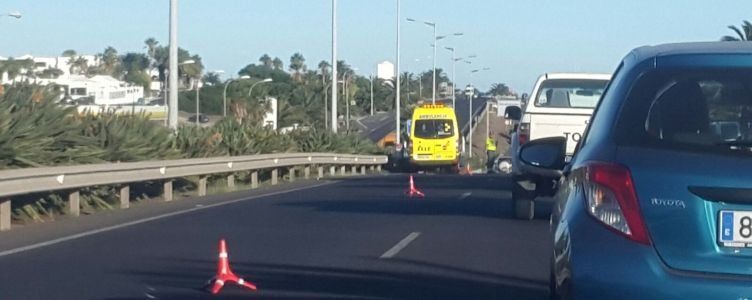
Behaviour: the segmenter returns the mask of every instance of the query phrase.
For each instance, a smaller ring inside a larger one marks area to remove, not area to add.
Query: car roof
[[[634,49],[630,54],[637,61],[641,61],[663,56],[680,55],[705,54],[752,54],[752,43],[745,41],[736,41],[722,42],[700,42],[678,43],[673,43],[650,46],[645,46]]]
[[[599,73],[547,73],[541,76],[547,79],[585,79],[606,80],[611,80],[611,74]]]

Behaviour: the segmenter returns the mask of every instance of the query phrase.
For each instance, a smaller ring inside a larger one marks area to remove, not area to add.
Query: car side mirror
[[[522,112],[520,107],[516,106],[507,106],[505,109],[504,117],[509,120],[520,121]]]
[[[519,151],[519,158],[521,162],[521,170],[546,177],[560,177],[566,164],[565,157],[567,140],[563,137],[552,137],[540,139],[532,140],[522,146]]]

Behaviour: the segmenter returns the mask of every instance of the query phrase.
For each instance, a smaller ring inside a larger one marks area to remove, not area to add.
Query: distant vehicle
[[[459,135],[458,124],[454,109],[440,104],[433,105],[427,104],[415,108],[409,126],[409,140],[408,152],[410,156],[410,162],[413,167],[421,169],[438,169],[446,171],[456,171],[459,161]]]
[[[199,123],[208,123],[210,120],[208,116],[204,114],[200,114],[199,113],[198,118]],[[195,123],[197,119],[197,115],[193,115],[188,118],[189,123],[190,122],[194,122]]]
[[[534,140],[522,146],[519,155],[523,170],[544,176],[562,175],[550,221],[553,240],[551,277],[551,289],[556,299],[735,299],[749,297],[752,274],[752,172],[752,137],[738,133],[738,124],[746,124],[743,112],[752,106],[752,45],[743,42],[675,44],[638,48],[625,57],[596,109],[591,122],[571,161],[565,162],[567,140],[563,137]]]
[[[529,141],[548,137],[563,136],[567,139],[567,154],[571,155],[584,130],[610,78],[609,74],[552,73],[543,75],[539,77],[529,100],[523,108],[511,106],[506,109],[505,114],[510,121],[518,123],[515,131],[510,138],[510,154],[512,162],[513,185],[512,194],[515,216],[519,219],[532,219],[534,215],[535,197],[539,195],[551,195],[556,178],[545,177],[526,173],[521,170],[518,155],[519,147]]]

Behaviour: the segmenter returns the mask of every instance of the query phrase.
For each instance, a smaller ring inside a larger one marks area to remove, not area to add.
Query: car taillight
[[[530,124],[528,123],[521,123],[519,124],[518,133],[518,137],[519,145],[522,145],[529,141],[530,133]]]
[[[586,177],[583,185],[588,213],[609,228],[638,243],[649,245],[650,241],[646,227],[640,211],[639,206],[630,171],[624,166],[606,163],[594,162],[586,165]]]

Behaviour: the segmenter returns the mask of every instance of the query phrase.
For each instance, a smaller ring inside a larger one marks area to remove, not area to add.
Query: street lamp
[[[455,53],[456,49],[453,47],[446,47],[444,48],[452,52],[452,65],[453,69],[452,74],[452,99],[453,107],[455,107],[456,101],[456,67],[456,62],[459,61],[463,61],[469,64],[473,63],[469,61],[465,58],[456,58]],[[474,55],[470,55],[466,58],[475,58],[478,56]]]
[[[434,22],[423,21],[421,22],[428,26],[433,28],[433,75],[432,100],[432,104],[435,104],[436,98],[436,89],[435,91],[436,83],[436,46],[437,42],[436,27],[436,23]],[[410,18],[405,19],[410,22],[417,22],[417,20]]]
[[[370,108],[370,115],[373,116],[374,114],[374,101],[373,86],[373,82],[374,78],[372,73],[369,77],[370,81],[370,103],[371,101]]]
[[[174,131],[177,130],[178,122],[178,73],[178,33],[177,29],[178,13],[178,0],[170,0],[169,27],[169,76],[168,119],[168,127]]]
[[[452,107],[455,108],[456,106],[456,95],[455,97],[456,84],[455,79],[456,81],[456,63],[459,59],[455,57],[455,50],[457,50],[453,47],[446,47],[444,48],[452,52],[452,68],[453,66],[452,75]]]
[[[244,76],[241,76],[237,79],[228,79],[225,85],[223,93],[223,117],[227,117],[227,91],[228,87],[233,81],[250,79],[250,76],[246,75],[242,75]]]
[[[252,94],[253,88],[257,85],[262,83],[266,83],[271,82],[274,80],[271,78],[267,78],[260,81],[258,81],[251,85],[250,89],[249,90],[248,97],[250,98]]]
[[[344,80],[343,87],[345,95],[346,105],[346,129],[349,134],[350,128],[350,107],[351,103],[350,96],[350,92],[349,88],[350,86],[350,82],[352,79],[353,75],[355,75],[355,71],[356,71],[360,70],[357,68],[352,68],[352,73],[349,72],[344,74],[343,78]]]
[[[470,84],[467,86],[473,90],[469,92],[469,136],[468,145],[469,157],[472,158],[473,133],[474,129],[473,124],[473,115],[474,113],[472,109],[473,105],[472,106],[475,90],[474,92],[475,88],[472,84],[472,74],[477,73],[481,71],[486,71],[491,69],[486,67],[486,68],[471,70],[471,77]]]
[[[332,24],[331,28],[332,42],[331,48],[332,60],[331,64],[332,66],[332,80],[334,81],[338,80],[337,69],[338,62],[337,57],[337,0],[332,0]],[[338,84],[334,83],[336,84],[332,84],[332,109],[331,126],[332,132],[336,134],[338,130],[337,115],[337,92]]]
[[[432,43],[433,51],[433,80],[432,93],[432,103],[435,104],[436,100],[436,64],[437,54],[436,52],[438,40],[441,40],[453,36],[461,36],[465,34],[461,33],[455,33],[448,35],[437,36],[436,31],[437,24],[435,22],[423,21],[421,22],[433,29],[433,45]],[[417,22],[417,20],[411,18],[407,18],[407,21],[413,22]]]
[[[401,66],[400,47],[401,39],[401,0],[396,0],[396,20],[397,24],[396,41],[396,73],[395,114],[395,144],[397,145],[401,144],[401,93],[400,88],[401,82],[400,78]]]
[[[20,12],[16,11],[12,12],[10,12],[6,14],[1,14],[0,16],[6,16],[18,19],[22,18],[22,14]]]

